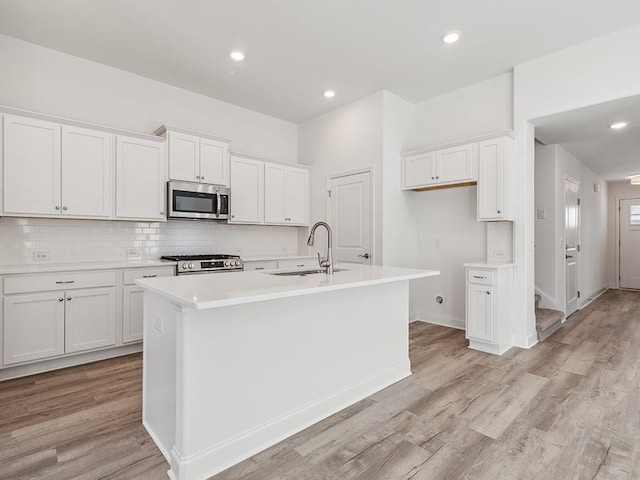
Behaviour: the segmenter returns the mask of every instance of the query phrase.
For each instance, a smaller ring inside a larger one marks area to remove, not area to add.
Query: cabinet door
[[[7,365],[60,355],[64,353],[64,317],[65,313],[64,292],[49,292],[51,293],[8,296],[4,297],[4,364]]]
[[[143,289],[136,286],[125,286],[123,289],[123,342],[125,343],[141,341],[143,338]]]
[[[506,158],[506,147],[511,145],[512,139],[505,137],[479,142],[478,188],[477,193],[478,220],[511,220],[510,210],[511,208],[506,199],[507,191],[512,186],[507,183],[511,180],[506,178],[507,166],[506,162],[512,160]]]
[[[168,138],[169,150],[168,154],[169,160],[169,179],[174,180],[197,182],[200,180],[200,141],[199,137],[191,135],[173,132],[168,132]]]
[[[404,178],[403,187],[408,188],[417,187],[432,184],[434,183],[436,174],[435,169],[435,162],[436,152],[430,152],[426,153],[404,157]]]
[[[5,115],[4,123],[4,213],[15,214],[55,215],[61,213],[61,126],[54,123],[9,115]]]
[[[97,348],[115,345],[116,341],[116,287],[74,290],[66,292],[65,343],[65,353],[77,352]]]
[[[285,219],[287,223],[299,225],[307,225],[309,222],[309,172],[306,170],[292,167],[288,167],[286,174],[285,205],[286,207],[285,213],[286,213]]]
[[[110,134],[83,128],[62,126],[62,215],[89,217],[109,217],[112,213],[112,171],[113,167],[112,144],[113,138]]]
[[[165,220],[166,160],[163,143],[129,137],[117,136],[116,165],[116,214],[117,218],[161,220]]]
[[[486,285],[467,284],[467,297],[466,334],[467,338],[488,341],[494,341],[494,287]]]
[[[437,151],[436,160],[436,179],[437,183],[445,183],[461,181],[470,181],[474,180],[474,144],[467,144]]]
[[[204,138],[200,140],[200,182],[229,186],[229,161],[228,144],[224,142],[220,142]]]
[[[234,157],[231,158],[231,223],[264,223],[264,162],[257,160]]]
[[[286,203],[286,199],[287,167],[282,165],[265,163],[264,194],[264,217],[266,223],[276,223],[281,224],[287,222]]]

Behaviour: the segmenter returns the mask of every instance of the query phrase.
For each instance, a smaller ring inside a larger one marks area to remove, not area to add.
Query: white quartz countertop
[[[284,255],[280,256],[276,255],[249,255],[247,256],[241,255],[241,257],[244,262],[265,261],[270,261],[293,260],[304,259],[317,258],[313,255]]]
[[[70,263],[62,264],[48,263],[21,265],[0,265],[0,275],[5,274],[20,274],[39,273],[69,271],[96,270],[105,269],[136,268],[170,266],[175,266],[176,262],[160,260],[150,260],[128,261],[97,262]]]
[[[439,275],[439,271],[360,265],[347,263],[335,266],[346,270],[335,272],[332,276],[322,273],[303,276],[279,276],[257,271],[230,272],[215,274],[193,275],[136,280],[137,284],[148,290],[159,294],[186,308],[200,310],[324,292],[420,278]]]
[[[465,263],[464,266],[468,268],[476,268],[495,269],[510,268],[514,266],[514,263],[502,263],[502,264],[483,262],[473,262],[469,263]]]

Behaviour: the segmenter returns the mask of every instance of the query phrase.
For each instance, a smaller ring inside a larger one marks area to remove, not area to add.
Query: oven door
[[[168,182],[168,218],[199,219],[217,220],[221,218],[218,213],[221,202],[219,188],[213,185],[200,184],[185,182]]]

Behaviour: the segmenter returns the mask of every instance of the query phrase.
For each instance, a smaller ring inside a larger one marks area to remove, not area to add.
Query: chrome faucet
[[[334,272],[332,250],[332,231],[329,225],[325,222],[320,221],[314,224],[311,230],[307,243],[308,246],[314,246],[314,238],[317,227],[322,226],[326,228],[328,240],[326,258],[321,257],[320,252],[317,253],[319,265],[328,274],[333,274]]]

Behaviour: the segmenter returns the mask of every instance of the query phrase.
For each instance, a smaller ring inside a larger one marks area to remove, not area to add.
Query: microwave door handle
[[[217,202],[217,206],[216,217],[220,218],[221,208],[221,196],[219,191],[216,192]]]

